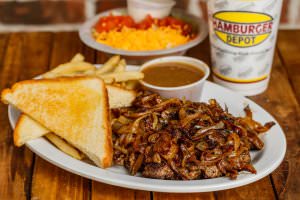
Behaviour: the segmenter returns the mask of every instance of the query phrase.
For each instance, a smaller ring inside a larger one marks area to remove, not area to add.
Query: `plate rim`
[[[196,183],[206,182],[209,180],[216,180],[214,179],[204,179],[188,181],[189,185],[182,185],[183,181],[179,181],[174,184],[174,180],[164,180],[144,178],[145,177],[130,176],[123,174],[117,173],[104,169],[99,168],[95,166],[73,158],[65,154],[52,145],[58,152],[58,156],[64,155],[64,160],[58,160],[54,158],[57,156],[50,154],[46,155],[42,153],[36,147],[37,143],[41,141],[48,142],[45,138],[40,138],[30,141],[25,144],[28,148],[40,157],[49,162],[65,170],[83,177],[108,184],[127,188],[140,190],[162,192],[183,193],[188,192],[192,193],[197,192],[208,192],[229,189],[238,187],[252,183],[265,177],[275,170],[282,162],[285,156],[287,144],[285,134],[277,120],[267,111],[255,102],[240,94],[218,85],[209,81],[206,81],[204,87],[216,87],[227,92],[233,93],[243,99],[261,109],[271,118],[275,121],[277,127],[282,140],[282,150],[279,156],[268,168],[263,171],[256,174],[247,174],[248,177],[244,179],[239,179],[222,182],[209,187],[204,185],[198,184]],[[14,129],[15,126],[13,116],[13,105],[8,105],[8,116],[10,125]],[[109,175],[107,176],[93,176],[93,172],[97,174],[98,172],[103,175]],[[153,184],[142,182],[146,179],[148,181],[153,182]],[[111,176],[123,177],[121,178],[111,179]],[[128,65],[129,69],[131,67],[136,68],[136,66]],[[163,186],[160,183],[171,183]],[[77,164],[80,167],[73,167]],[[66,163],[62,163],[63,161],[67,161]],[[218,179],[224,178],[223,176]],[[130,181],[126,180],[130,178]],[[70,165],[71,163],[75,165]]]

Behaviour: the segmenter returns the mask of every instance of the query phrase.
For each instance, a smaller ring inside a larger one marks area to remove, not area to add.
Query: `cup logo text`
[[[269,37],[272,32],[273,24],[273,18],[267,14],[261,13],[251,12],[229,11],[221,11],[223,12],[218,12],[213,15],[213,25],[214,31],[218,38],[228,45],[236,47],[245,48],[254,46],[258,45],[262,43]]]

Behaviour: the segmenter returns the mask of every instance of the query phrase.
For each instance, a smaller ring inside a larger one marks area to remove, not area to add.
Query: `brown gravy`
[[[202,78],[204,77],[204,72],[201,70],[190,64],[177,62],[167,62],[169,63],[154,64],[151,66],[149,66],[142,70],[143,74],[144,72],[144,77],[143,81],[152,85],[164,87],[176,87],[190,84],[196,82]]]

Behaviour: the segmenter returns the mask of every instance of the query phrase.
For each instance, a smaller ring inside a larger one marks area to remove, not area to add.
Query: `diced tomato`
[[[157,25],[160,26],[168,26],[168,23],[167,18],[163,18],[163,19],[158,20]]]
[[[124,27],[134,28],[142,30],[145,30],[151,28],[153,24],[154,25],[161,27],[169,27],[179,29],[181,29],[183,35],[188,35],[192,36],[193,35],[192,26],[179,19],[172,17],[166,17],[162,19],[158,19],[154,18],[149,15],[146,16],[144,20],[143,20],[139,23],[135,23],[133,19],[129,16],[118,16],[110,15],[105,17],[101,17],[95,25],[94,28],[95,28],[97,32],[107,32],[111,30],[120,30]]]
[[[122,19],[122,23],[120,23],[127,27],[135,27],[135,23],[133,19],[129,16],[127,16]]]
[[[154,19],[149,15],[147,15],[144,20],[143,20],[139,23],[136,25],[136,28],[144,30],[150,28],[154,23]]]
[[[116,29],[120,29],[125,26],[128,27],[135,27],[135,24],[133,20],[130,16],[118,16],[108,15],[110,16],[103,17],[99,19],[99,20],[94,27],[98,32],[108,31]]]

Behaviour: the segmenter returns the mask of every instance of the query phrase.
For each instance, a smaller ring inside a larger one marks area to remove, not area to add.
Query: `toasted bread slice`
[[[62,78],[52,79],[30,80],[24,81],[14,84],[12,88],[3,90],[1,96],[3,102],[12,104],[33,119],[41,124],[49,130],[53,132],[67,141],[89,157],[95,164],[103,168],[111,166],[112,162],[112,147],[111,130],[109,120],[109,109],[107,93],[103,80],[94,77],[76,77],[72,78]]]
[[[38,138],[42,136],[46,136],[48,140],[49,140],[57,147],[64,152],[73,157],[77,159],[82,159],[83,157],[81,153],[76,149],[58,136],[54,135],[51,131],[41,125],[26,115],[25,114],[21,114],[16,125],[13,136],[14,136],[14,144],[17,146],[21,146],[27,142],[28,141]]]
[[[136,92],[133,90],[127,90],[116,86],[108,85],[106,85],[108,93],[109,101],[110,108],[114,108],[127,107],[131,106],[136,97]]]
[[[43,136],[51,131],[44,127],[40,124],[24,114],[21,114],[21,115],[16,125],[16,127],[14,131],[14,142],[16,146],[21,146],[27,142],[28,141]],[[123,89],[119,87],[107,85],[106,87],[108,92],[110,109],[111,108],[115,108],[132,106],[131,105],[136,96],[136,94],[133,90],[129,90]]]
[[[27,141],[38,138],[45,135],[46,134],[52,132],[46,128],[39,123],[35,121],[29,117],[24,114],[21,114],[16,125],[13,136],[14,140],[14,144],[19,147],[26,143]]]

